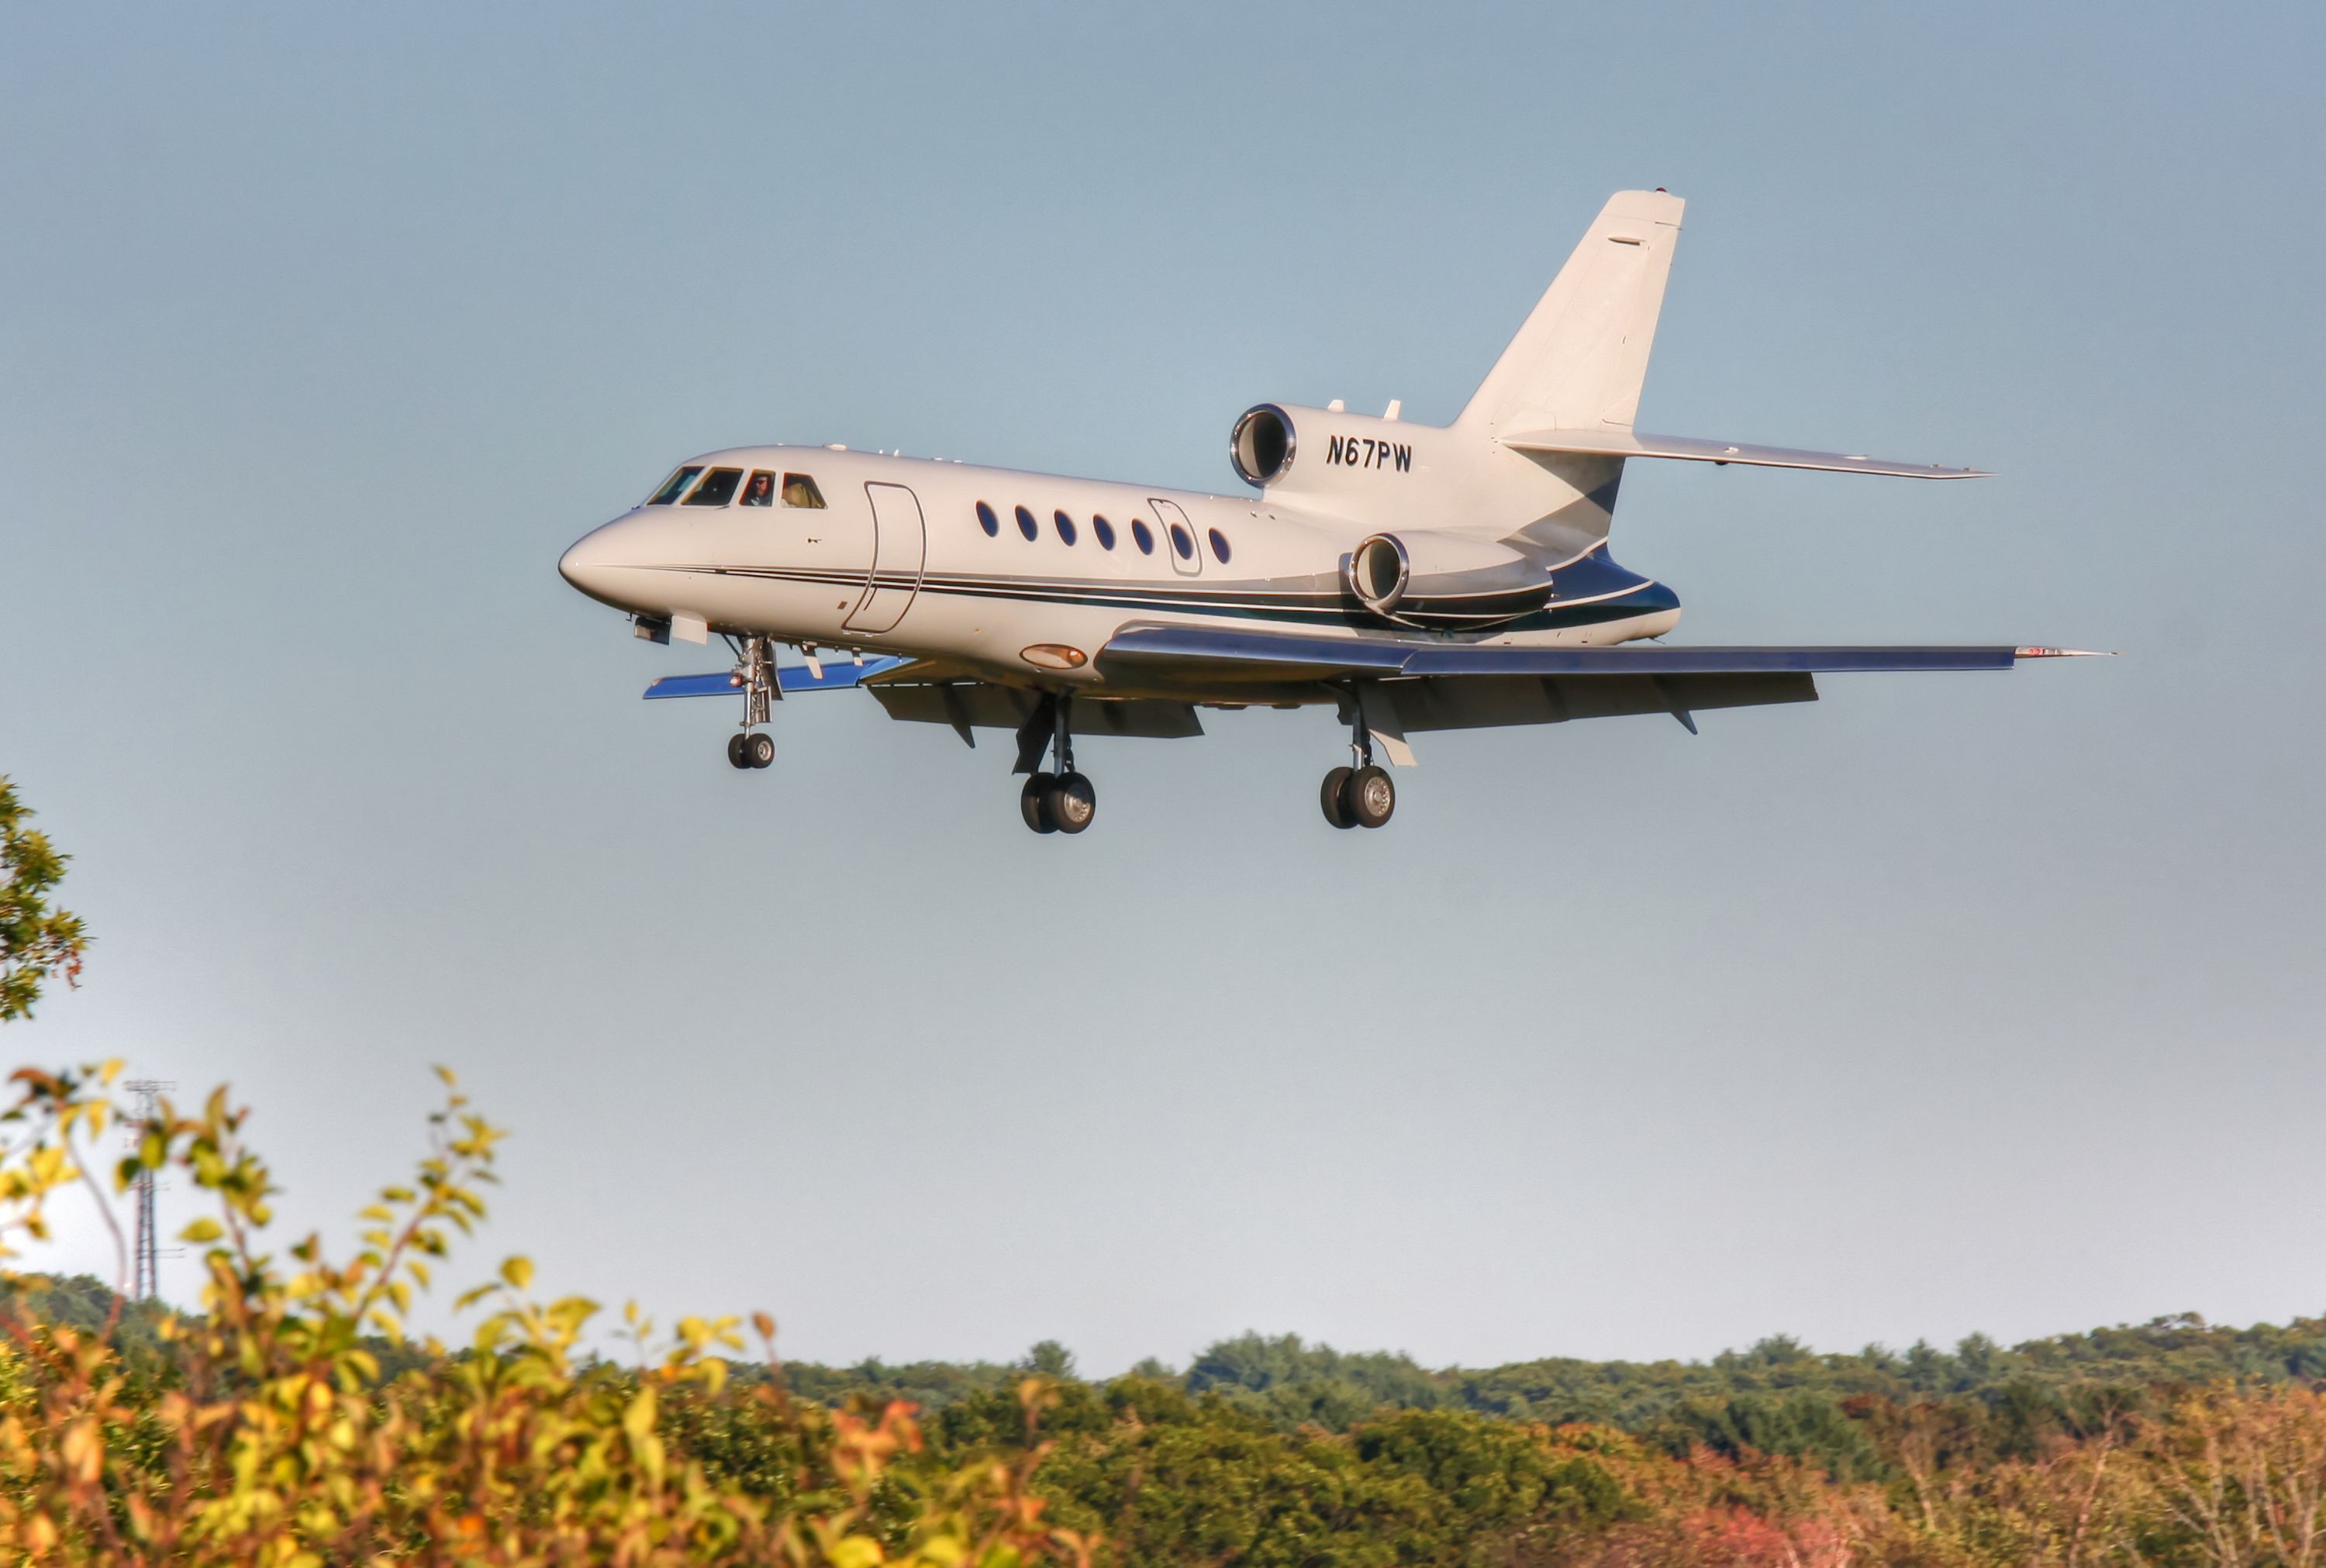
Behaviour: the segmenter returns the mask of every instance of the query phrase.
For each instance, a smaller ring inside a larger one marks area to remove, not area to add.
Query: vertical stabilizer
[[[1684,201],[1662,191],[1625,191],[1612,197],[1463,412],[1456,424],[1489,434],[1515,430],[1629,431],[1633,425],[1684,209]]]

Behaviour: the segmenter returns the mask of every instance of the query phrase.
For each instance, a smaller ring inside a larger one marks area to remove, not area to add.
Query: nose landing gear
[[[1029,775],[1020,791],[1020,812],[1028,827],[1037,833],[1081,833],[1094,821],[1096,803],[1094,785],[1075,768],[1070,729],[1070,693],[1047,694],[1019,732],[1019,753],[1018,771]],[[1046,751],[1055,752],[1057,772],[1042,771],[1037,767]]]
[[[1388,771],[1373,764],[1372,736],[1360,704],[1352,723],[1351,750],[1353,765],[1335,767],[1326,775],[1320,792],[1320,808],[1327,822],[1335,829],[1379,828],[1388,822],[1395,808],[1395,786]]]
[[[772,737],[755,728],[769,720],[772,702],[780,697],[771,642],[762,636],[745,638],[739,650],[739,660],[730,680],[743,693],[747,703],[742,732],[730,737],[726,747],[728,761],[736,769],[765,769],[772,764],[776,753]]]

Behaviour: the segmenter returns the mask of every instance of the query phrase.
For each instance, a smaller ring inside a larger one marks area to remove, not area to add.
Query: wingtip
[[[2122,655],[2121,651],[2089,650],[2033,645],[2014,648],[2014,658],[2114,657]]]

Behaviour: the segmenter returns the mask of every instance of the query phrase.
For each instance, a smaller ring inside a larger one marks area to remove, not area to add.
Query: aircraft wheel
[[[1354,771],[1345,765],[1332,769],[1325,777],[1320,793],[1320,803],[1323,813],[1328,823],[1335,829],[1349,829],[1354,825],[1354,820],[1350,812],[1346,797],[1346,787]]]
[[[1095,818],[1095,790],[1086,776],[1075,771],[1057,777],[1046,795],[1044,804],[1048,817],[1058,831],[1073,834],[1084,830]]]
[[[1049,800],[1050,792],[1056,782],[1056,776],[1047,773],[1037,773],[1028,777],[1021,790],[1020,798],[1021,813],[1028,827],[1037,833],[1056,832],[1058,824],[1051,813]]]
[[[1350,778],[1345,787],[1344,800],[1349,816],[1358,825],[1370,829],[1381,827],[1390,820],[1395,806],[1394,785],[1387,771],[1376,765],[1369,765],[1356,771]]]
[[[775,759],[776,747],[771,735],[761,732],[746,735],[742,750],[746,766],[757,769],[768,768]]]
[[[745,753],[745,744],[749,738],[740,732],[730,737],[726,747],[727,756],[730,765],[738,769],[752,766]]]

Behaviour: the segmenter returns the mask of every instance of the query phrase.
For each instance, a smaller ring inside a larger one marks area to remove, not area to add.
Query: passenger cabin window
[[[1177,523],[1169,524],[1168,533],[1174,551],[1183,559],[1193,559],[1195,554],[1194,542],[1186,529]]]
[[[774,505],[776,490],[775,474],[767,470],[754,470],[744,488],[740,504],[745,506],[767,507]]]
[[[1116,541],[1115,530],[1110,521],[1102,515],[1094,515],[1092,520],[1093,533],[1103,548],[1111,552],[1115,546]]]
[[[1134,518],[1130,524],[1133,539],[1141,554],[1151,554],[1155,547],[1154,538],[1149,525],[1142,520]]]
[[[812,477],[797,473],[786,473],[784,477],[782,490],[783,504],[786,506],[816,509],[823,509],[827,504]]]
[[[1229,543],[1219,529],[1214,528],[1208,531],[1208,536],[1214,556],[1221,564],[1227,564],[1231,557]]]
[[[672,505],[703,470],[700,466],[680,467],[672,474],[647,504],[650,506]]]
[[[1054,513],[1055,524],[1059,537],[1066,545],[1073,545],[1076,541],[1076,527],[1072,518],[1063,509]]]
[[[1028,508],[1021,505],[1013,508],[1016,521],[1022,536],[1030,543],[1037,538],[1038,529],[1035,519]]]
[[[975,511],[982,529],[990,537],[998,536],[1000,525],[997,515],[990,505],[981,500],[976,505]]]
[[[734,496],[742,478],[743,469],[730,468],[713,468],[706,474],[702,482],[682,505],[692,506],[723,506],[729,504]]]

